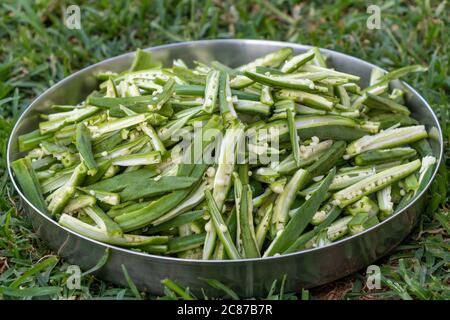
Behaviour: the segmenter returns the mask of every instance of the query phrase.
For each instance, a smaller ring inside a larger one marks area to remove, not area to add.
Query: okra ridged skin
[[[377,68],[372,71],[368,88],[358,86],[359,76],[335,70],[326,56],[317,47],[297,55],[288,47],[267,54],[241,66],[231,67],[217,61],[193,61],[174,60],[172,65],[163,67],[149,52],[139,50],[129,70],[122,72],[100,72],[100,87],[76,105],[53,105],[49,114],[40,114],[37,129],[19,137],[18,144],[25,157],[12,163],[12,168],[23,193],[38,208],[72,231],[95,240],[141,252],[187,259],[221,260],[254,259],[321,247],[371,228],[406,207],[425,187],[435,171],[436,159],[427,138],[436,136],[433,128],[429,133],[408,108],[406,90],[391,88],[390,81],[411,72],[424,71],[421,66],[411,66],[387,73]]]

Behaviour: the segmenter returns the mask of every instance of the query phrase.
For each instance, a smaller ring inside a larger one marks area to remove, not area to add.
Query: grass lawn
[[[30,223],[22,214],[20,203],[10,183],[6,170],[6,146],[8,137],[15,120],[34,98],[58,81],[78,70],[101,60],[140,48],[186,40],[228,38],[245,38],[279,40],[312,45],[335,50],[358,57],[388,69],[414,64],[423,64],[429,67],[429,72],[409,75],[406,80],[426,98],[439,116],[445,136],[445,159],[431,190],[432,198],[413,233],[388,257],[377,262],[382,271],[382,290],[370,291],[365,285],[365,274],[360,273],[299,295],[275,292],[270,298],[357,299],[450,299],[449,272],[450,262],[448,198],[450,157],[449,56],[449,5],[444,1],[383,1],[381,6],[381,29],[369,29],[366,24],[369,14],[364,1],[323,1],[331,4],[320,5],[292,0],[226,1],[165,0],[145,1],[73,1],[43,0],[37,1],[7,0],[0,3],[0,242],[0,298],[9,299],[38,297],[70,299],[109,298],[154,298],[136,291],[131,281],[129,287],[118,287],[95,278],[91,273],[82,276],[80,289],[70,289],[66,286],[68,265],[47,248],[32,231]],[[71,30],[64,25],[63,16],[66,6],[76,3],[80,5],[82,30]],[[167,299],[175,295],[168,290]]]

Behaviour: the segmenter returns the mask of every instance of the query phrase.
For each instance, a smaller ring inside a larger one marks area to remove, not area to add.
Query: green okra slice
[[[300,67],[313,59],[314,59],[315,53],[311,50],[307,51],[307,52],[294,56],[287,60],[285,62],[280,69],[281,72],[286,73],[291,73],[295,71],[300,68]]]
[[[153,201],[147,206],[137,210],[116,217],[115,220],[121,227],[125,231],[132,231],[146,226],[162,216],[178,205],[182,200],[186,198],[192,190],[188,187],[187,189],[177,190],[163,196],[157,200]],[[206,165],[195,165],[190,177],[200,179],[206,169]]]
[[[176,216],[171,219],[161,223],[160,224],[156,224],[148,229],[145,234],[155,234],[164,231],[170,230],[189,223],[193,222],[202,218],[205,213],[205,209],[189,211]]]
[[[116,192],[121,191],[127,187],[131,184],[136,184],[140,183],[141,185],[148,182],[152,178],[158,175],[158,171],[152,168],[143,168],[136,171],[122,173],[118,175],[111,178],[105,179],[95,183],[86,186],[87,189],[107,191],[110,192]]]
[[[407,116],[411,113],[407,107],[400,104],[388,98],[371,94],[372,93],[366,93],[367,97],[364,102],[364,105],[368,106],[370,108],[401,114]]]
[[[324,178],[321,185],[317,191],[313,193],[309,199],[305,201],[292,217],[285,227],[278,230],[276,236],[264,254],[265,257],[283,253],[286,250],[292,245],[303,232],[309,223],[323,201],[326,193],[333,179],[336,172],[336,168],[333,168],[326,178]]]
[[[287,89],[283,89],[277,92],[276,97],[280,99],[290,99],[301,104],[314,108],[316,108],[327,111],[331,111],[335,104],[336,103],[320,95],[312,93],[297,90]]]
[[[114,206],[120,204],[121,200],[120,196],[118,193],[110,192],[99,190],[83,188],[84,187],[78,187],[77,189],[93,197],[99,201],[106,204]]]
[[[48,206],[49,211],[54,215],[61,213],[63,209],[75,192],[77,187],[82,183],[87,173],[87,169],[84,163],[80,163],[74,170],[68,181],[63,185],[51,194],[50,199]]]
[[[417,126],[413,126],[389,129],[379,132],[378,134],[365,136],[349,144],[346,151],[346,157],[353,157],[363,152],[371,150],[396,147],[407,144],[426,138],[428,135],[423,125],[419,125]]]
[[[363,232],[365,229],[364,225],[369,218],[370,214],[366,212],[360,212],[353,216],[353,217],[349,222],[348,224],[348,228],[351,235],[354,235]]]
[[[275,203],[273,216],[272,223],[275,227],[276,230],[280,230],[284,229],[288,219],[289,215],[289,211],[295,199],[297,193],[307,182],[310,178],[308,171],[303,169],[298,169],[295,173],[284,188],[282,192],[278,197]]]
[[[326,233],[328,240],[332,242],[337,240],[345,235],[349,232],[349,228],[348,225],[350,221],[355,217],[352,216],[346,216],[339,219],[334,222],[326,229]]]
[[[270,86],[264,85],[263,85],[261,89],[261,91],[260,102],[265,104],[271,106],[275,103],[272,95]]]
[[[137,203],[130,201],[126,202],[123,202],[118,205],[113,206],[107,213],[111,218],[114,218],[120,215],[140,209],[149,205],[150,201],[146,202],[137,202]]]
[[[236,160],[239,150],[239,144],[241,141],[244,134],[244,125],[239,122],[234,122],[226,131],[220,146],[218,164],[213,184],[213,191],[212,193],[218,207],[221,211],[226,197],[231,185],[231,177],[235,166]]]
[[[421,167],[421,160],[414,160],[414,161],[387,169],[366,178],[348,187],[337,192],[332,196],[334,203],[342,208],[355,202],[365,196],[375,192],[402,179],[416,171]]]
[[[161,217],[152,223],[153,226],[157,226],[163,224],[172,220],[179,215],[193,208],[199,204],[204,200],[204,193],[207,187],[207,182],[203,182],[195,188],[186,198],[186,199],[177,206]],[[176,177],[179,178],[189,178],[187,177]]]
[[[290,77],[286,77],[279,75],[267,75],[254,72],[250,71],[244,71],[244,75],[250,79],[261,84],[273,87],[280,88],[284,88],[300,90],[307,91],[315,91],[316,87],[314,84],[314,82],[308,79],[298,79]]]
[[[253,214],[253,210],[251,201],[252,197],[252,193],[250,188],[248,184],[243,184],[242,189],[239,208],[237,211],[238,219],[238,223],[242,245],[242,253],[245,258],[253,258],[260,257],[260,254],[256,239],[254,227]]]
[[[95,126],[90,126],[89,128],[91,132],[94,139],[100,137],[104,134],[131,127],[135,126],[139,124],[148,120],[151,115],[149,114],[137,114],[139,115],[129,116],[105,122]]]
[[[210,191],[206,189],[205,196],[207,201],[212,223],[214,228],[216,229],[216,233],[218,237],[223,244],[225,250],[228,256],[232,259],[240,259],[241,257],[230,235],[228,228],[223,219],[220,211]]]
[[[207,76],[204,97],[204,103],[202,108],[205,112],[210,113],[212,113],[216,106],[216,103],[219,90],[219,82],[220,72],[216,70],[211,70],[208,74]]]
[[[127,184],[119,193],[121,197],[122,201],[129,201],[138,199],[151,197],[169,192],[171,191],[189,188],[196,182],[199,181],[197,177],[169,176],[158,177],[153,178],[149,179],[129,180]]]
[[[88,175],[94,175],[97,171],[98,166],[93,154],[92,149],[91,139],[90,132],[86,126],[82,123],[79,123],[76,128],[76,146],[88,170]]]
[[[20,135],[18,139],[19,151],[22,152],[28,151],[39,146],[39,144],[43,141],[50,139],[53,135],[52,133],[42,134],[41,133],[39,129],[38,129],[26,134]]]
[[[288,57],[292,55],[293,50],[290,48],[283,48],[256,59],[249,63],[241,66],[236,69],[240,72],[249,71],[256,71],[256,67],[276,67],[283,63]],[[230,82],[230,86],[237,89],[249,86],[254,82],[250,79],[243,75],[236,75]]]
[[[259,251],[261,251],[263,247],[265,240],[271,224],[273,213],[273,209],[274,207],[273,202],[274,198],[274,194],[271,193],[272,197],[266,198],[273,201],[267,202],[262,206],[258,209],[258,215],[262,216],[258,224],[255,233],[256,240],[258,247]]]
[[[299,237],[297,239],[284,253],[290,253],[298,251],[302,249],[306,244],[309,241],[328,228],[338,217],[341,214],[342,210],[340,207],[332,206],[327,215],[321,222],[321,223],[315,226],[314,229],[303,234]]]
[[[220,72],[219,77],[219,100],[220,112],[225,122],[231,121],[237,118],[237,114],[234,108],[232,94],[231,89],[229,83],[229,75],[224,72]]]
[[[289,107],[286,111],[287,115],[287,120],[288,124],[289,134],[291,144],[292,152],[297,167],[300,167],[302,161],[300,151],[300,141],[297,132],[294,119],[294,113]]]
[[[369,92],[371,93],[379,87],[381,86],[385,86],[387,83],[388,85],[391,80],[394,80],[402,77],[410,73],[415,72],[424,72],[428,70],[428,68],[420,65],[412,65],[404,67],[389,72],[378,78],[376,82],[365,88],[362,92],[363,93]]]
[[[417,153],[415,149],[408,147],[396,147],[398,148],[384,149],[370,150],[357,155],[354,159],[356,165],[361,166],[361,165],[376,164],[384,163],[392,161],[392,159],[401,160],[408,159],[414,157]]]
[[[141,123],[140,128],[150,139],[153,149],[157,151],[162,155],[167,151],[163,143],[160,139],[156,131],[150,124],[146,123]]]
[[[58,222],[63,226],[79,234],[98,241],[106,243],[126,247],[138,247],[150,245],[164,244],[168,242],[168,236],[145,236],[128,234],[109,236],[102,228],[88,224],[67,214],[62,214]]]
[[[78,195],[80,196],[76,196],[69,200],[62,211],[62,212],[67,213],[78,211],[86,207],[93,206],[96,204],[96,198],[90,195]]]
[[[23,158],[14,161],[11,165],[14,172],[16,178],[24,194],[30,201],[34,205],[42,212],[47,213],[47,207],[43,195],[43,190],[39,182],[35,172],[32,167],[31,162],[29,158]]]
[[[273,193],[270,188],[266,188],[264,191],[264,192],[252,199],[252,205],[254,209],[261,207],[265,202]]]
[[[91,116],[100,110],[99,108],[91,106],[86,107],[74,109],[73,111],[58,113],[60,114],[53,114],[53,120],[42,122],[39,123],[39,129],[42,136],[49,133],[54,132],[69,124],[77,123]]]
[[[177,96],[204,97],[205,89],[205,85],[178,85],[178,83],[175,87],[175,92]],[[231,96],[235,96],[239,99],[258,101],[260,100],[260,95],[250,92],[239,90],[231,89]]]
[[[380,211],[379,216],[380,214],[380,219],[383,220],[388,217],[392,215],[394,211],[394,204],[392,201],[391,193],[392,189],[391,185],[390,185],[378,191],[377,192],[377,200]]]
[[[244,125],[238,121],[234,121],[226,131],[220,146],[217,170],[214,178],[212,195],[220,213],[223,207],[226,197],[231,186],[231,176],[233,172],[239,148],[240,143],[244,134]],[[203,259],[209,259],[213,253],[215,247],[216,229],[209,223],[205,244],[203,250]]]
[[[202,233],[200,234],[195,234],[174,238],[170,239],[168,242],[168,249],[167,253],[172,254],[181,252],[197,248],[201,246],[205,240],[206,233]]]
[[[341,160],[343,155],[345,151],[346,143],[343,141],[336,141],[333,145],[322,154],[317,161],[316,161],[306,169],[311,177],[316,177],[327,173],[330,169],[334,167],[339,160]]]
[[[377,170],[373,167],[356,168],[350,171],[341,172],[336,174],[331,185],[329,189],[330,191],[334,191],[342,189],[364,179],[365,178],[375,174]],[[310,186],[300,191],[299,194],[305,197],[310,194],[317,189],[320,184],[320,181],[314,183]]]
[[[161,162],[161,153],[158,151],[153,151],[149,152],[136,154],[125,155],[114,158],[111,162],[112,165],[123,166],[128,167],[132,166],[149,165],[156,164]]]
[[[129,70],[131,72],[136,71],[145,70],[153,68],[159,68],[161,67],[161,63],[153,59],[152,54],[151,52],[142,50],[138,48],[136,51],[134,60]]]
[[[360,199],[352,204],[346,207],[345,210],[349,215],[355,216],[360,213],[367,213],[369,217],[370,216],[375,216],[378,214],[379,210],[378,204],[369,198],[369,197],[365,196]]]
[[[270,111],[270,106],[261,102],[257,101],[245,100],[239,99],[241,100],[238,100],[235,106],[235,110],[240,113],[255,114],[269,115]]]

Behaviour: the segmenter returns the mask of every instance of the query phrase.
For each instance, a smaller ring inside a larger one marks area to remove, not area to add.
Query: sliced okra
[[[219,82],[220,72],[216,70],[213,70],[208,73],[206,85],[204,95],[204,103],[202,109],[206,112],[211,114],[216,107],[216,103],[219,90]]]
[[[351,186],[337,192],[333,196],[334,204],[339,206],[342,208],[357,201],[366,195],[368,195],[382,189],[387,186],[406,177],[419,169],[421,165],[421,160],[414,160],[414,161],[385,170],[364,179]]]
[[[355,156],[363,152],[376,149],[389,148],[400,146],[426,138],[428,135],[423,125],[416,126],[413,126],[389,129],[379,132],[378,134],[365,136],[349,144],[346,150],[346,156],[351,157]]]
[[[370,150],[362,153],[358,155],[354,158],[355,164],[361,166],[361,165],[376,164],[384,163],[392,161],[392,159],[401,160],[409,159],[413,157],[417,154],[416,150],[409,147],[396,147],[398,148],[384,149]]]

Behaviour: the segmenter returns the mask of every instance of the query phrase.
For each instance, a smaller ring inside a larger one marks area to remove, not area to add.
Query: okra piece
[[[317,94],[301,91],[289,89],[283,89],[278,92],[276,96],[280,99],[290,99],[301,104],[303,104],[312,108],[315,108],[327,111],[331,111],[335,103],[335,102],[329,100]]]
[[[218,237],[223,244],[225,250],[228,256],[232,259],[240,259],[240,255],[235,246],[230,235],[228,228],[223,219],[220,210],[215,201],[213,196],[209,190],[205,190],[205,196],[207,201],[212,223],[216,231]]]
[[[297,239],[284,253],[290,253],[298,251],[302,249],[306,244],[309,241],[325,230],[337,219],[340,214],[342,210],[341,208],[334,206],[333,205],[327,215],[320,224],[316,225],[313,230],[307,232],[303,234],[299,237]],[[314,221],[314,216],[312,221]]]
[[[94,139],[103,135],[104,134],[115,131],[135,126],[149,119],[150,115],[146,114],[137,114],[139,115],[125,117],[109,121],[101,124],[97,126],[92,126],[89,128],[91,132]]]
[[[341,218],[336,221],[329,226],[326,231],[326,233],[328,240],[332,242],[337,240],[345,235],[349,232],[348,223],[354,218],[351,216],[348,216]]]
[[[392,159],[403,160],[411,158],[417,155],[417,151],[409,147],[396,147],[398,148],[384,149],[372,150],[364,152],[358,155],[354,158],[355,164],[360,166],[363,165],[384,163],[392,161]]]
[[[151,168],[143,168],[136,171],[130,172],[122,173],[116,176],[106,179],[100,181],[86,186],[87,189],[99,190],[111,192],[116,192],[121,191],[127,187],[131,184],[136,184],[141,182],[141,185],[148,182],[148,180],[158,175],[158,173],[155,169]]]
[[[74,170],[69,180],[63,185],[59,188],[53,193],[51,195],[51,199],[48,205],[49,211],[54,215],[61,213],[63,209],[75,192],[77,186],[81,185],[87,173],[87,169],[84,163],[80,163]]]
[[[263,216],[262,217],[256,229],[256,240],[258,247],[259,251],[261,251],[271,224],[272,217],[273,213],[273,203],[266,203],[268,204],[262,206],[258,211],[258,214]]]
[[[326,173],[335,166],[337,162],[341,159],[345,151],[346,143],[343,141],[337,141],[327,150],[321,155],[317,161],[316,161],[306,169],[311,177],[316,177],[322,175]]]
[[[219,77],[219,100],[220,112],[225,122],[229,122],[233,120],[233,119],[237,119],[237,114],[234,108],[232,95],[231,90],[229,83],[229,75],[224,72],[220,72]]]
[[[300,167],[301,163],[300,146],[299,147],[300,141],[297,132],[294,119],[294,112],[289,108],[286,110],[287,114],[287,118],[289,133],[290,140],[291,144],[292,152],[297,167]]]
[[[92,196],[88,195],[78,195],[80,196],[76,196],[69,200],[69,201],[65,206],[62,212],[67,213],[78,211],[86,207],[93,206],[96,204],[96,198]]]
[[[136,154],[133,154],[120,156],[115,158],[111,161],[112,165],[129,167],[132,166],[149,165],[156,164],[161,162],[161,153],[158,151],[153,151],[149,152]]]
[[[364,225],[367,220],[368,220],[370,215],[366,212],[360,212],[353,216],[353,218],[349,221],[348,226],[349,231],[351,235],[354,235],[363,232],[365,229]]]
[[[276,230],[280,230],[284,229],[288,219],[289,215],[289,211],[295,199],[297,192],[307,183],[310,176],[307,170],[302,169],[298,169],[295,173],[290,180],[282,192],[278,197],[275,203],[273,217],[272,222],[275,226]]]
[[[325,179],[324,178],[318,190],[312,194],[310,198],[303,203],[287,224],[285,228],[278,229],[276,236],[264,254],[264,257],[272,256],[278,253],[280,254],[289,248],[302,233],[310,222],[312,218],[325,198],[325,195],[334,177],[336,170],[334,167]]]
[[[369,198],[369,197],[365,196],[359,200],[350,205],[345,208],[345,211],[351,215],[355,216],[360,213],[367,213],[369,217],[370,216],[375,216],[378,214],[379,210],[378,204]]]
[[[98,227],[86,223],[67,214],[62,214],[58,222],[63,226],[77,233],[92,239],[103,242],[124,247],[140,247],[150,245],[164,244],[168,242],[168,236],[145,236],[128,234],[124,234],[120,236],[109,236],[105,231]]]
[[[235,122],[231,127],[227,129],[220,146],[218,164],[213,185],[213,197],[220,211],[221,211],[227,194],[231,185],[231,177],[234,170],[237,155],[239,151],[238,146],[242,139],[244,132],[244,126],[239,122]]]
[[[168,249],[167,253],[172,254],[181,252],[197,248],[201,246],[205,240],[206,233],[201,233],[203,234],[194,234],[170,239],[168,242]]]
[[[150,124],[146,123],[141,123],[140,128],[150,139],[152,146],[155,151],[157,151],[162,155],[167,151],[163,143],[160,139],[156,131]]]
[[[261,89],[261,93],[260,102],[265,104],[271,106],[274,104],[274,100],[271,92],[271,88],[269,86],[265,85],[263,85]]]
[[[41,142],[49,139],[52,137],[52,133],[42,134],[41,133],[39,129],[38,129],[29,133],[21,135],[18,139],[19,151],[22,152],[28,151],[33,149],[34,148],[38,147]]]
[[[25,196],[29,199],[31,203],[37,207],[41,212],[47,213],[47,207],[45,201],[43,197],[43,190],[39,182],[35,172],[32,167],[31,162],[29,158],[23,158],[14,161],[11,165],[14,172],[16,178]]]
[[[414,161],[388,169],[387,169],[376,174],[368,177],[360,181],[353,185],[339,191],[334,194],[333,197],[334,204],[339,206],[342,208],[357,201],[363,197],[377,191],[402,179],[416,171],[421,167],[421,160],[414,160]]]
[[[191,209],[201,203],[204,199],[204,193],[208,184],[204,181],[201,185],[194,189],[190,195],[181,203],[175,208],[170,211],[158,219],[153,222],[152,225],[155,226],[169,222],[175,218],[179,215]],[[186,178],[184,177],[174,177],[177,178]]]
[[[374,95],[370,93],[366,93],[367,97],[364,102],[364,104],[370,108],[401,114],[407,116],[411,113],[407,107],[397,103],[389,98],[385,98],[381,96]]]
[[[270,188],[266,188],[263,193],[256,197],[252,199],[252,204],[253,208],[257,208],[261,207],[268,198],[273,194]]]
[[[383,220],[388,217],[392,215],[394,211],[393,209],[394,203],[392,202],[391,193],[391,189],[392,191],[391,185],[388,186],[382,189],[377,192],[377,200],[380,211],[380,219]]]
[[[102,190],[88,189],[82,187],[78,187],[77,189],[93,197],[99,201],[106,204],[114,206],[120,204],[121,200],[120,196],[118,193],[103,191]]]
[[[346,150],[346,156],[351,157],[355,156],[363,152],[371,150],[396,147],[407,144],[426,138],[428,135],[423,125],[416,126],[405,127],[388,129],[374,135],[367,135],[349,144]]]
[[[76,128],[76,146],[88,170],[88,175],[93,175],[97,172],[98,166],[93,154],[92,149],[90,132],[87,128],[83,123],[79,123]]]
[[[205,210],[196,210],[183,213],[174,217],[173,218],[159,224],[155,224],[146,231],[146,234],[155,234],[159,232],[164,231],[170,230],[178,227],[184,225],[188,224],[202,218],[205,214]]]
[[[300,90],[307,91],[314,91],[316,88],[313,81],[306,79],[296,79],[294,78],[275,75],[266,75],[250,71],[244,71],[244,75],[256,82],[264,85],[271,86],[277,88],[283,88]]]
[[[45,135],[51,132],[54,132],[69,124],[76,123],[81,121],[91,116],[101,109],[96,107],[88,106],[89,107],[79,108],[69,112],[63,112],[61,117],[56,117],[56,119],[43,122],[39,122],[39,128],[41,135]]]
[[[262,103],[258,101],[242,100],[238,100],[235,106],[235,110],[240,113],[257,114],[265,115],[265,116],[269,115],[270,111],[270,106],[266,104]]]
[[[310,50],[305,53],[304,53],[294,56],[286,61],[280,69],[281,72],[286,73],[291,73],[299,69],[300,67],[313,59],[315,55],[313,51]]]
[[[260,254],[256,239],[254,227],[253,216],[253,211],[251,199],[252,199],[252,193],[250,188],[248,184],[243,184],[239,206],[237,208],[239,232],[242,240],[242,253],[245,258],[255,258],[260,257]]]
[[[237,67],[237,71],[241,72],[250,71],[256,71],[256,67],[277,67],[290,56],[293,52],[291,48],[283,48],[268,54],[238,68]],[[254,82],[245,76],[241,75],[238,75],[232,79],[230,83],[231,87],[237,89],[249,86]]]
[[[204,96],[204,103],[202,108],[205,112],[210,113],[212,113],[216,106],[216,103],[219,90],[219,82],[220,72],[216,70],[211,70],[207,75],[205,91]]]

